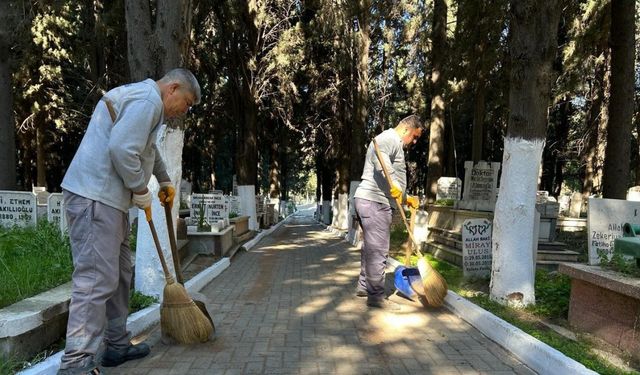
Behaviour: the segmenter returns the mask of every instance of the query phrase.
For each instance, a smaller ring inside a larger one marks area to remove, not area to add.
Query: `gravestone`
[[[229,207],[226,203],[224,195],[217,193],[213,194],[191,194],[191,216],[196,218],[197,221],[200,216],[200,208],[203,204],[204,214],[204,218],[214,229],[219,221],[223,221],[225,226],[228,225]]]
[[[229,197],[229,211],[236,214],[237,216],[241,216],[239,197],[234,195],[230,196]]]
[[[36,194],[29,192],[7,191],[0,191],[0,226],[7,227],[18,226],[20,227],[35,226],[37,221],[37,199]]]
[[[461,229],[462,235],[463,272],[465,277],[487,277],[491,274],[492,258],[492,222],[486,219],[470,219],[464,221]]]
[[[445,199],[460,200],[461,191],[461,187],[462,183],[460,179],[455,177],[440,177],[437,182],[437,193],[436,200]]]
[[[559,212],[564,215],[567,215],[569,210],[570,204],[571,199],[570,196],[565,194],[566,195],[562,195],[558,198],[559,208]]]
[[[462,200],[459,203],[459,208],[464,209],[480,211],[494,211],[496,202],[498,175],[500,168],[500,162],[487,162],[481,161],[474,165],[473,161],[465,161],[465,176]]]
[[[63,206],[63,193],[53,193],[49,195],[47,202],[47,220],[52,223],[58,224],[62,232],[66,231],[67,226],[65,214]]]
[[[600,263],[600,256],[606,256],[609,260],[613,252],[614,239],[623,236],[622,225],[627,222],[634,224],[640,225],[640,202],[612,199],[589,198],[588,203],[588,214],[587,218],[588,234],[588,242],[589,264],[596,265]]]
[[[236,175],[233,175],[232,180],[232,195],[234,196],[238,196],[238,188]]]
[[[548,191],[538,191],[536,198],[536,210],[540,213],[539,232],[538,239],[544,242],[551,242],[555,241],[556,233],[557,219],[558,217],[560,204],[556,202],[554,197],[549,195]]]
[[[580,217],[582,211],[583,201],[583,195],[579,192],[575,192],[571,194],[569,210],[569,216],[572,217],[576,218]]]
[[[640,186],[633,186],[628,190],[627,197],[626,199],[630,201],[640,201]]]
[[[180,206],[189,207],[190,207],[190,196],[192,192],[192,184],[186,180],[182,178],[180,185],[180,194],[179,198]]]
[[[32,192],[36,194],[37,210],[37,218],[45,218],[47,215],[47,202],[49,194],[46,189],[46,187],[36,186],[32,186]]]

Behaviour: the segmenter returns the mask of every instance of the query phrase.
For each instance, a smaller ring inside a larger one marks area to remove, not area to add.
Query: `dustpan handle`
[[[402,203],[399,197],[395,198],[401,217],[410,237],[411,241],[415,244],[414,250],[419,257],[423,257],[421,253],[418,249],[418,244],[414,237],[411,229],[407,221],[406,216],[402,207]],[[383,173],[388,183],[389,187],[393,185],[388,173],[387,168],[384,162],[376,141],[375,138],[372,140],[377,158],[382,167]]]

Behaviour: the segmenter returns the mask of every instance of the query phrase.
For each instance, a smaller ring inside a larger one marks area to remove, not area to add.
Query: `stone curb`
[[[2,315],[0,318],[0,338],[17,336],[34,329],[58,314],[68,311],[68,296],[71,286],[71,282],[67,282],[50,290],[28,298],[2,309]],[[42,302],[50,306],[44,310],[40,308]],[[51,305],[52,301],[56,303]]]
[[[588,369],[585,366],[507,322],[467,300],[454,292],[449,290],[445,300],[445,306],[456,315],[467,322],[490,339],[503,347],[529,368],[540,374],[596,374],[598,373]],[[394,268],[403,264],[389,257],[389,262]]]
[[[129,316],[127,320],[127,327],[133,336],[138,335],[150,327],[159,322],[160,316],[160,304],[157,303],[153,305],[137,312]],[[197,292],[209,283],[223,271],[230,266],[229,258],[224,258],[204,270],[186,283],[185,287],[189,293]],[[63,351],[61,351],[39,363],[18,373],[21,375],[54,375],[58,370]]]
[[[268,229],[263,230],[259,233],[252,239],[241,246],[244,250],[248,251],[252,248],[258,243],[266,236],[270,235],[271,233],[279,228],[292,217],[296,214],[295,213],[288,215],[288,216],[278,223],[272,226]]]

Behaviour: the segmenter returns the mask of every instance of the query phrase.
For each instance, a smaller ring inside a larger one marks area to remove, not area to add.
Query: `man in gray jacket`
[[[185,114],[191,106],[201,101],[200,85],[191,72],[185,69],[174,69],[157,81],[147,80],[118,87],[106,93],[96,106],[85,134],[62,182],[63,194],[74,266],[65,351],[58,374],[100,374],[97,356],[103,341],[106,347],[100,363],[106,367],[116,366],[126,361],[146,356],[150,350],[146,343],[132,345],[126,327],[132,271],[129,244],[128,210],[133,204],[143,210],[150,218],[152,197],[147,185],[153,173],[160,184],[159,198],[162,204],[172,204],[175,191],[155,144],[158,131],[165,120]]]
[[[422,134],[425,124],[414,114],[401,120],[395,128],[386,130],[374,137],[393,184],[389,186],[375,152],[373,142],[368,146],[361,181],[354,195],[354,200],[356,212],[363,231],[363,243],[361,251],[361,268],[356,293],[359,297],[367,297],[367,305],[376,308],[385,308],[391,310],[399,310],[399,306],[388,301],[385,297],[385,270],[389,251],[390,239],[390,228],[392,220],[392,209],[403,209],[396,206],[395,198],[402,197],[402,202],[414,208],[419,207],[419,201],[417,197],[403,194],[406,190],[406,170],[404,154],[404,148],[415,144]]]

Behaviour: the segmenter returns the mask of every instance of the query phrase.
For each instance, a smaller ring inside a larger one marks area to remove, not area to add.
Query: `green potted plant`
[[[199,206],[199,212],[197,226],[197,231],[200,232],[210,232],[211,230],[211,225],[206,221],[205,217],[204,202],[201,202]]]

